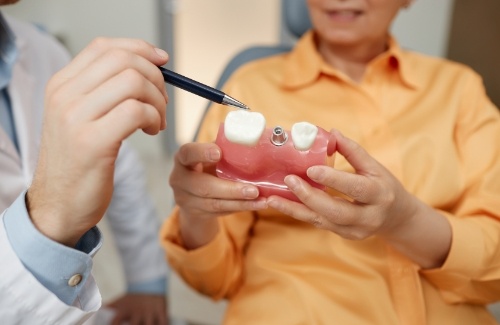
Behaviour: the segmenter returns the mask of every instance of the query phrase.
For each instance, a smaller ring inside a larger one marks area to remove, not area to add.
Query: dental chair
[[[228,63],[220,76],[215,88],[221,89],[232,74],[240,67],[246,63],[252,61],[270,56],[288,52],[293,48],[293,43],[312,27],[307,6],[305,0],[282,0],[282,5],[281,12],[285,37],[290,37],[292,41],[285,44],[278,44],[274,46],[261,46],[257,45],[246,48],[235,55]],[[202,121],[210,105],[210,102],[205,109],[203,116],[200,121]],[[194,139],[198,137],[199,126],[198,126]]]

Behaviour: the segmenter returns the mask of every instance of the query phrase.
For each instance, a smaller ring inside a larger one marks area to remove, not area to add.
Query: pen
[[[223,92],[214,88],[208,86],[184,76],[162,67],[159,67],[163,75],[165,82],[182,89],[217,103],[234,107],[246,110],[251,110],[248,106],[237,100],[227,95]]]

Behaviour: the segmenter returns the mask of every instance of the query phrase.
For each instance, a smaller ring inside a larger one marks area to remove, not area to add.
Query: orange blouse
[[[360,144],[399,179],[407,190],[446,216],[451,224],[453,235],[451,250],[443,267],[424,271],[376,236],[360,241],[347,240],[335,234],[295,220],[270,209],[258,213],[244,212],[219,218],[220,230],[215,239],[204,247],[189,251],[182,247],[176,209],[163,226],[161,236],[171,266],[195,289],[215,299],[230,299],[224,324],[303,324],[390,325],[497,324],[484,306],[500,298],[500,115],[485,93],[480,77],[463,65],[403,50],[391,39],[389,50],[371,62],[361,83],[356,83],[324,62],[316,50],[312,32],[303,37],[291,53],[264,59],[246,65],[236,72],[226,85],[225,92],[265,115],[269,128],[279,125],[289,130],[294,122],[307,121],[328,130],[334,127]],[[227,111],[223,106],[211,107],[200,132],[199,141],[213,141]],[[349,171],[354,169],[338,154],[334,167]]]

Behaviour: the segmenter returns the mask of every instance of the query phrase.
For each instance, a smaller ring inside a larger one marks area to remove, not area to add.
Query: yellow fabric
[[[313,34],[309,33],[302,38],[292,53],[259,60],[240,69],[227,83],[224,91],[265,115],[269,128],[279,125],[288,130],[294,122],[307,121],[326,129],[336,128],[359,143],[398,178],[410,192],[445,215],[451,223],[453,234],[451,252],[441,269],[423,270],[376,237],[360,241],[346,240],[333,233],[315,228],[269,209],[256,215],[247,211],[219,219],[221,231],[210,244],[192,251],[186,251],[179,236],[176,210],[163,226],[161,237],[171,265],[194,288],[215,299],[228,298],[230,302],[224,324],[292,324],[391,325],[496,324],[484,305],[500,298],[500,116],[485,94],[481,80],[473,71],[459,64],[402,50],[392,39],[389,50],[371,62],[362,83],[357,84],[325,63],[315,50]],[[225,118],[228,109],[216,105],[207,115],[200,133],[200,141],[214,141],[219,123]],[[335,168],[353,171],[342,156],[337,155]]]

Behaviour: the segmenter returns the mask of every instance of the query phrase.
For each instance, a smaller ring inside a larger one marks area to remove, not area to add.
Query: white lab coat
[[[68,63],[69,57],[65,49],[50,36],[41,32],[34,26],[6,17],[15,35],[19,53],[18,59],[13,69],[13,75],[9,90],[20,150],[20,156],[8,136],[0,127],[0,212],[9,206],[30,184],[36,166],[43,114],[45,86],[50,77]],[[138,159],[130,149],[125,146],[121,149],[117,160],[115,180],[115,192],[107,216],[114,233],[117,247],[120,251],[127,281],[132,284],[157,279],[167,274],[163,254],[157,242],[158,220],[151,202],[144,190],[145,185],[143,181]],[[80,297],[78,306],[69,306],[60,301],[56,296],[40,284],[22,264],[13,251],[7,238],[1,213],[0,224],[0,324],[80,324],[101,306],[101,297],[93,278],[89,279]]]

